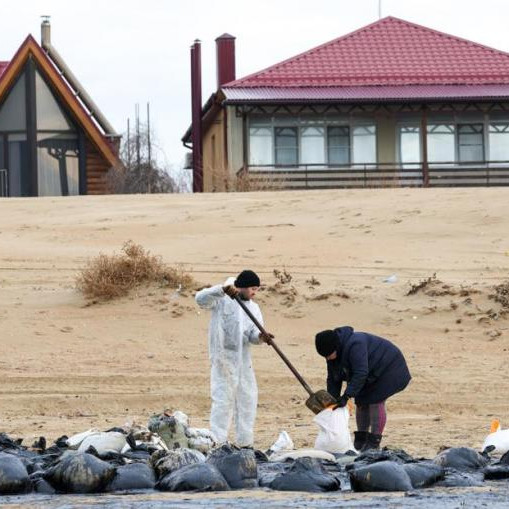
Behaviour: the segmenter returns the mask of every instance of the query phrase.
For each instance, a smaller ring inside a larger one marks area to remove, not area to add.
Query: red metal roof
[[[268,87],[321,87],[390,85],[454,85],[509,84],[509,54],[504,52],[393,17],[387,17],[363,28],[317,47],[266,69],[225,85],[227,88]]]
[[[442,85],[356,86],[334,87],[228,87],[223,89],[226,104],[246,103],[273,103],[286,102],[290,103],[335,102],[362,102],[381,101],[386,102],[412,100],[436,100],[440,99],[453,100],[500,100],[509,98],[509,83],[500,85]]]
[[[0,76],[2,75],[7,66],[8,66],[9,62],[1,61],[0,62]]]

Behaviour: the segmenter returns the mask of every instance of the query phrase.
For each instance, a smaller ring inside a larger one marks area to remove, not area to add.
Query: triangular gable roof
[[[224,85],[224,88],[271,87],[309,87],[395,85],[456,85],[509,84],[509,54],[492,48],[393,17],[388,17],[258,72]]]
[[[101,132],[97,126],[90,117],[88,113],[76,97],[73,91],[64,80],[54,65],[33,37],[29,35],[22,44],[10,62],[4,62],[0,63],[0,102],[4,94],[9,90],[11,85],[21,71],[30,54],[44,73],[52,87],[72,113],[76,121],[80,124],[99,151],[112,166],[118,166],[120,162],[113,147],[110,142]],[[7,64],[3,68],[1,64]]]

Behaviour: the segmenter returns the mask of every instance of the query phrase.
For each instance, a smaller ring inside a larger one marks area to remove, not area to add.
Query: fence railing
[[[8,192],[8,175],[7,170],[3,169],[0,169],[0,197],[5,197],[9,196]]]
[[[428,186],[433,187],[509,186],[509,161],[485,161],[487,162],[465,163],[437,162],[429,163],[426,170],[421,163],[384,163],[340,165],[328,166],[321,164],[314,164],[290,166],[258,165],[249,166],[239,171],[238,175],[247,179],[252,189],[312,189],[335,188],[418,187]]]

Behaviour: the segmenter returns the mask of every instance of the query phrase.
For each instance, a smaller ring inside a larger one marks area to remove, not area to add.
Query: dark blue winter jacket
[[[337,358],[327,362],[327,391],[336,398],[340,396],[343,382],[347,382],[344,394],[351,398],[354,397],[357,405],[365,405],[381,402],[396,393],[404,389],[408,384],[411,378],[406,362],[399,348],[386,339],[370,334],[362,332],[354,332],[352,327],[347,326],[334,329],[337,336]]]

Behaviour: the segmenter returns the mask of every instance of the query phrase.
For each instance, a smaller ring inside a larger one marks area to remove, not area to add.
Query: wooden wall
[[[107,178],[107,174],[112,165],[99,153],[99,152],[95,146],[87,138],[85,147],[86,149],[86,166],[87,188],[86,194],[93,195],[106,194],[109,192],[109,188]]]

